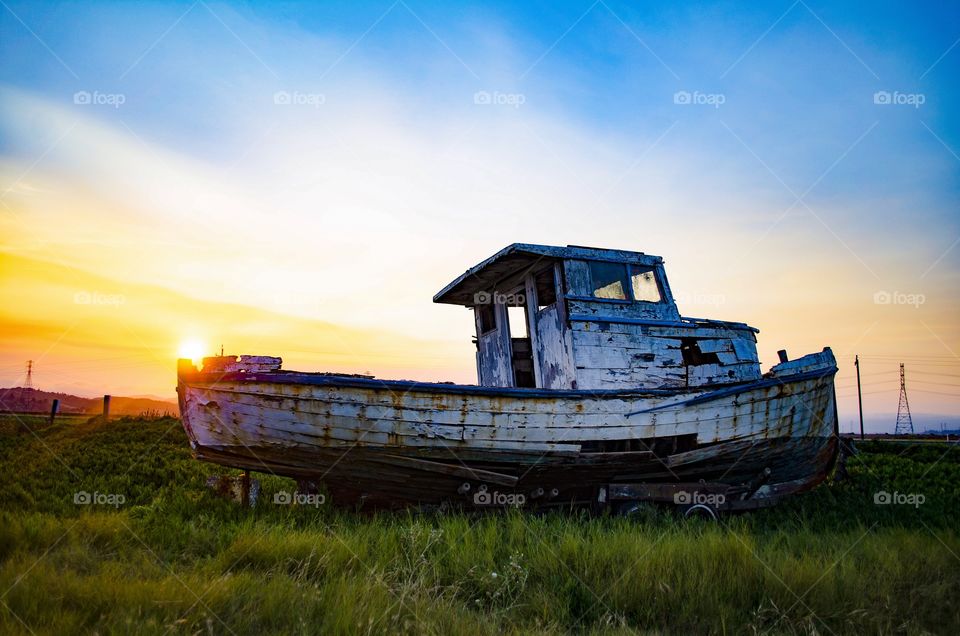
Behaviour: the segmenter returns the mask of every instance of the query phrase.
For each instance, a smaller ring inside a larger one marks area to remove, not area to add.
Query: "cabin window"
[[[684,364],[691,366],[696,366],[710,364],[719,364],[719,358],[716,352],[704,352],[700,350],[698,339],[691,337],[685,337],[681,339],[681,352]]]
[[[630,267],[630,276],[634,301],[650,302],[654,303],[661,302],[662,298],[661,293],[656,278],[654,268],[637,266],[634,265]]]
[[[553,267],[542,271],[534,277],[536,292],[538,311],[552,305],[556,302],[557,297]]]
[[[627,291],[628,287],[626,273],[626,268],[623,264],[591,261],[588,262],[591,280],[592,296],[598,298],[616,300],[628,300]]]
[[[496,328],[496,322],[494,310],[494,305],[491,303],[474,306],[477,313],[479,327],[479,331],[481,335],[494,331]]]
[[[510,306],[507,308],[509,329],[511,338],[527,338],[528,334],[526,312],[525,306]]]

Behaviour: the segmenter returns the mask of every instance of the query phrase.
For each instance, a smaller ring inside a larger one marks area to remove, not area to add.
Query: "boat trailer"
[[[484,482],[475,487],[469,482],[464,482],[457,490],[457,494],[472,501],[474,509],[487,508],[519,508],[523,507],[540,508],[587,505],[594,513],[601,514],[608,511],[619,516],[629,516],[639,511],[642,506],[650,504],[672,506],[685,517],[701,517],[715,520],[725,513],[753,510],[774,505],[780,499],[775,496],[754,497],[768,482],[772,472],[768,466],[748,483],[736,485],[701,480],[696,482],[658,483],[614,483],[603,485],[596,489],[596,495],[592,501],[565,500],[558,488],[548,490],[537,488],[527,494],[511,490],[503,491],[492,490]]]

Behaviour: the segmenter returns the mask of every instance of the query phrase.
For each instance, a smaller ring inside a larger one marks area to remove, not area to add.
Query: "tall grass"
[[[203,485],[207,475],[225,471],[192,460],[176,420],[43,425],[29,422],[32,432],[0,419],[0,467],[7,478],[0,494],[0,633],[434,633],[438,634],[563,633],[960,633],[956,596],[960,586],[957,491],[960,456],[946,448],[871,447],[850,462],[851,481],[824,486],[772,510],[730,518],[718,524],[681,520],[667,511],[653,511],[639,518],[591,517],[583,513],[534,515],[517,511],[487,515],[398,513],[363,516],[321,507],[271,505],[271,493],[294,486],[286,480],[264,475],[261,505],[250,511],[217,497]],[[924,493],[927,501],[918,507],[873,504],[877,488]],[[125,495],[121,506],[73,504],[77,491]]]

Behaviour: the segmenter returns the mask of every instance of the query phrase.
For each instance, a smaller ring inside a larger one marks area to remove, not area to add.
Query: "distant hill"
[[[49,392],[31,388],[0,388],[0,412],[28,412],[49,413],[53,399],[59,399],[59,412],[67,414],[86,414],[95,415],[102,412],[102,398],[85,398],[63,393]],[[110,415],[139,415],[146,412],[168,413],[174,415],[179,415],[177,402],[141,397],[133,397],[111,396]]]

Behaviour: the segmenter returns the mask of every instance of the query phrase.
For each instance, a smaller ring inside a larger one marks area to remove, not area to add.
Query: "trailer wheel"
[[[718,512],[711,506],[704,504],[693,504],[685,509],[683,512],[683,518],[696,518],[713,521],[716,521],[720,518]]]
[[[650,520],[656,517],[658,513],[658,509],[656,505],[650,502],[642,501],[632,501],[619,504],[615,509],[618,516],[625,517],[635,520]]]

